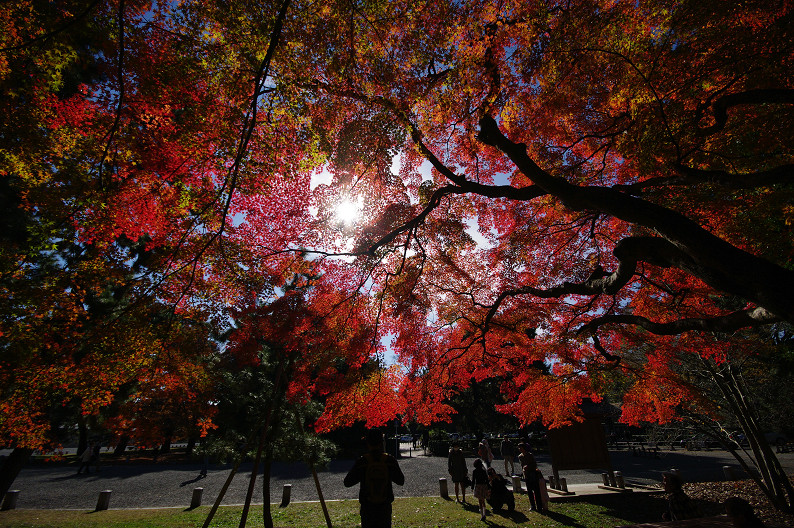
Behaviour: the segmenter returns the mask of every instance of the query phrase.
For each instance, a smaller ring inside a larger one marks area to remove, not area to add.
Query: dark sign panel
[[[585,418],[583,422],[577,423],[566,427],[549,430],[547,437],[553,466],[557,470],[594,469],[612,470],[604,432],[600,417],[591,416]]]

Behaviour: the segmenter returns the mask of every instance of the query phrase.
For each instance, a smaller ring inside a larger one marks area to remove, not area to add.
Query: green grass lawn
[[[394,504],[394,528],[435,527],[454,528],[486,526],[490,528],[545,527],[602,528],[642,522],[658,521],[664,506],[664,498],[658,494],[633,493],[571,497],[559,502],[552,502],[550,514],[544,515],[529,511],[527,496],[519,496],[516,511],[508,515],[506,511],[490,512],[485,523],[481,522],[477,507],[471,504],[465,507],[454,502],[432,497],[422,498],[397,499]],[[38,527],[74,528],[81,527],[142,528],[195,528],[201,526],[209,510],[208,506],[189,511],[180,509],[85,511],[19,510],[0,512],[0,526],[9,528]],[[283,509],[273,506],[275,527],[325,528],[326,524],[319,503],[294,503]],[[359,525],[358,502],[353,500],[328,502],[332,523],[335,528],[354,528]],[[225,507],[220,509],[212,523],[213,527],[235,527],[239,525],[241,507]],[[261,506],[252,507],[247,527],[263,527]]]

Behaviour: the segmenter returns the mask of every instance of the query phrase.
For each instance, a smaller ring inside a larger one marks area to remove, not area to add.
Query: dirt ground
[[[684,490],[691,498],[721,504],[729,497],[736,496],[743,498],[751,504],[758,515],[768,526],[794,527],[794,514],[784,514],[776,511],[759,487],[751,480],[742,480],[738,481],[706,482],[684,484]],[[721,514],[725,513],[723,509],[718,511],[703,513],[710,514]]]

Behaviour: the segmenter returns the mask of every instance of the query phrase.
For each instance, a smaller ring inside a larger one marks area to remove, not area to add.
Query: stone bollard
[[[440,494],[441,498],[448,499],[449,499],[449,496],[447,480],[446,478],[439,478]]]
[[[732,466],[726,465],[727,466],[723,466],[723,470],[725,477],[726,481],[733,481],[737,480],[737,477],[734,469]]]
[[[549,487],[552,489],[559,489],[557,480],[554,475],[549,475],[548,479]]]
[[[190,507],[190,509],[194,509],[199,507],[201,505],[203,492],[204,488],[202,487],[196,487],[193,491]]]
[[[101,511],[109,509],[109,503],[112,491],[113,490],[105,490],[100,492],[95,511]]]
[[[625,484],[623,476],[621,472],[619,471],[615,471],[615,476],[616,484],[618,488],[625,488]]]
[[[16,508],[17,499],[20,492],[19,490],[10,490],[6,492],[1,508],[0,506],[0,511],[5,511],[12,510]]]
[[[562,492],[567,493],[568,493],[567,481],[565,477],[560,477],[559,480],[559,488]]]
[[[615,473],[614,471],[610,471],[609,476],[609,480],[611,488],[612,487],[617,487],[617,483]]]
[[[521,484],[521,478],[518,476],[514,475],[513,477],[512,475],[513,492],[516,493],[523,493],[522,487]]]
[[[609,475],[607,472],[603,472],[602,475],[603,485],[606,486],[610,486]]]
[[[290,504],[291,498],[291,492],[292,484],[284,484],[283,488],[282,497],[282,501],[280,505],[281,508],[283,508]]]

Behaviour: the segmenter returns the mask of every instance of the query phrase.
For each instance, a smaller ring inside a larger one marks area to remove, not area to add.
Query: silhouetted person
[[[666,521],[673,521],[697,518],[701,516],[699,509],[695,503],[685,493],[682,488],[682,482],[679,476],[673,473],[663,473],[663,480],[664,489],[667,493],[667,510],[662,514],[662,519]]]
[[[494,457],[486,438],[483,438],[478,447],[478,456],[484,463],[487,468],[490,468]]]
[[[344,479],[344,486],[349,487],[361,483],[359,495],[361,523],[361,528],[390,528],[392,517],[392,504],[394,497],[392,483],[403,485],[405,478],[395,458],[384,452],[384,444],[383,435],[379,430],[368,430],[366,440],[368,452],[357,460],[352,468]]]
[[[540,475],[534,455],[530,451],[530,447],[528,443],[523,443],[518,446],[520,451],[519,458],[519,462],[522,468],[527,488],[527,493],[530,503],[530,510],[535,510],[542,514],[545,511],[540,489]]]
[[[490,506],[495,510],[501,509],[503,505],[506,505],[508,510],[512,512],[515,508],[515,500],[513,492],[507,488],[507,482],[504,477],[497,473],[493,467],[487,470],[489,481],[490,496],[487,501]]]
[[[86,475],[90,473],[90,465],[93,454],[93,443],[88,445],[80,455],[79,457],[80,465],[77,471],[77,474],[80,474],[84,467],[86,471]]]
[[[501,443],[500,450],[501,454],[504,459],[505,475],[509,477],[515,474],[514,461],[516,450],[515,446],[509,438],[504,438]],[[511,469],[508,472],[508,463]]]
[[[459,491],[462,491],[463,503],[466,503],[466,483],[468,476],[468,472],[465,457],[460,447],[459,443],[455,443],[450,452],[448,458],[448,471],[454,484],[456,500],[456,502],[460,502],[459,497]]]
[[[95,467],[95,471],[98,472],[100,468],[100,460],[101,446],[98,441],[94,446],[92,450],[92,455],[90,461]]]
[[[203,457],[203,459],[202,466],[200,471],[199,478],[203,478],[207,477],[209,461],[209,457],[206,453]]]
[[[478,458],[474,462],[474,469],[472,475],[473,496],[478,499],[479,510],[481,514],[481,520],[486,521],[486,501],[488,490],[488,476],[482,460]]]
[[[735,528],[765,528],[764,524],[756,515],[751,505],[744,499],[737,497],[729,497],[724,503],[728,517],[730,518]]]

